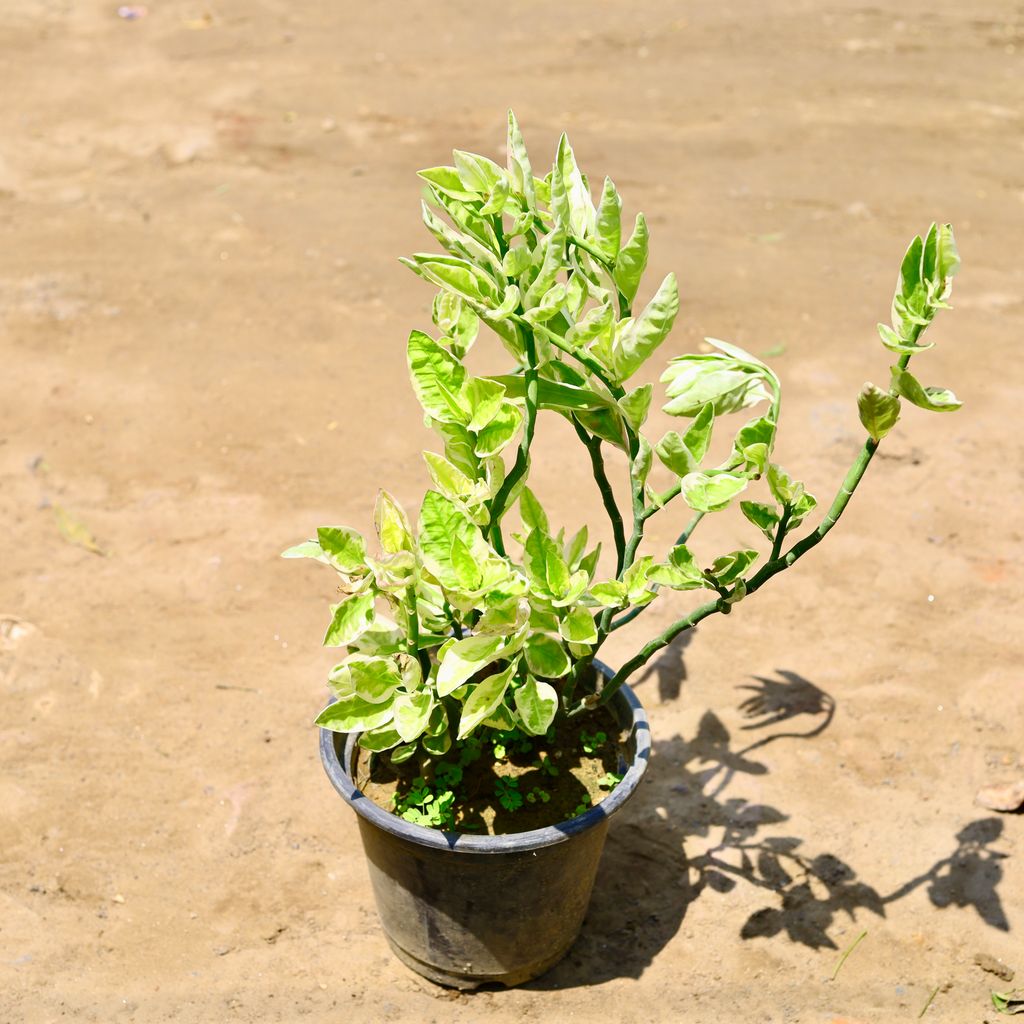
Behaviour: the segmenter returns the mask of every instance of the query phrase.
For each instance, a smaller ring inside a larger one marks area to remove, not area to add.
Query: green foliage
[[[598,786],[603,789],[612,790],[622,781],[625,773],[621,773],[609,771],[598,781]]]
[[[679,287],[671,272],[654,288],[644,280],[652,240],[642,213],[623,223],[623,199],[608,178],[596,200],[567,137],[561,137],[549,172],[537,177],[515,116],[509,113],[505,164],[457,149],[450,165],[422,170],[424,224],[442,252],[415,254],[401,261],[435,289],[429,331],[412,330],[406,345],[411,386],[437,442],[423,454],[430,485],[414,518],[384,490],[375,507],[376,552],[348,526],[323,527],[284,556],[317,560],[333,569],[339,589],[324,643],[349,649],[328,679],[336,699],[316,720],[323,728],[361,733],[360,744],[369,751],[441,765],[454,747],[463,767],[484,749],[478,738],[485,729],[499,758],[610,693],[672,637],[708,614],[729,609],[820,540],[839,517],[877,445],[897,424],[903,399],[927,411],[953,411],[961,404],[948,389],[921,385],[907,367],[912,356],[930,347],[921,337],[948,300],[959,260],[951,228],[939,224],[911,243],[900,269],[889,325],[879,325],[881,342],[898,357],[887,392],[868,383],[857,401],[867,445],[821,523],[787,550],[786,542],[816,508],[816,499],[774,457],[782,394],[778,377],[760,358],[725,341],[709,338],[704,352],[672,355],[661,375],[663,413],[688,421],[657,439],[645,435],[656,385],[628,385],[668,339],[679,312]],[[562,417],[583,441],[614,536],[614,558],[589,542],[587,525],[555,523],[530,485],[531,447],[541,415]],[[701,590],[710,600],[644,646],[596,696],[588,696],[592,660],[613,629],[632,619],[663,592]],[[689,536],[702,518],[736,504],[769,549],[700,550]],[[645,522],[655,514],[670,516],[684,503],[694,516],[668,554],[643,552]],[[509,355],[504,372],[479,377],[467,368],[466,355],[491,334]],[[448,821],[442,793],[413,791],[398,812],[434,822]],[[631,532],[608,474],[616,474],[630,495]],[[582,734],[583,750],[594,754],[609,737]],[[728,435],[726,416],[746,413]],[[510,783],[505,800],[524,800]]]
[[[513,812],[523,806],[524,798],[519,789],[519,779],[514,777],[499,777],[495,782],[495,794],[499,803],[506,811]]]

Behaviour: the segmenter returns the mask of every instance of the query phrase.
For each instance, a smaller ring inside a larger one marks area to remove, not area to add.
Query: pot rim
[[[359,733],[348,733],[344,746],[344,764],[338,757],[336,732],[321,728],[319,742],[322,763],[334,788],[357,814],[384,831],[412,843],[429,848],[479,854],[497,854],[535,850],[563,842],[604,822],[626,802],[636,789],[647,768],[651,747],[649,722],[638,697],[628,685],[622,685],[611,700],[628,708],[630,732],[636,745],[632,760],[623,778],[606,798],[584,813],[551,826],[524,832],[499,835],[480,835],[446,832],[412,823],[380,807],[357,788],[349,770]],[[613,674],[607,666],[595,659],[594,666],[609,679]]]

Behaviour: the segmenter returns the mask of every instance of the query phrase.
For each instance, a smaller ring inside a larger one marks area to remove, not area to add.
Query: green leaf
[[[585,524],[572,538],[564,547],[564,556],[567,563],[572,570],[578,569],[580,561],[584,554],[588,539],[588,529]]]
[[[560,635],[566,640],[572,643],[589,644],[595,643],[597,639],[597,631],[593,616],[585,607],[577,606],[571,610],[559,625]]]
[[[324,638],[323,645],[330,647],[345,646],[353,642],[370,627],[374,617],[374,596],[372,592],[349,595],[336,605],[331,606],[332,620]]]
[[[500,271],[500,262],[496,254],[472,235],[457,231],[435,214],[425,200],[421,205],[422,217],[425,225],[430,232],[450,254],[460,260],[485,268],[488,275]],[[450,292],[445,292],[453,298],[460,298]],[[414,272],[420,272],[414,268]]]
[[[770,492],[779,504],[792,506],[806,493],[803,483],[794,480],[780,465],[772,463],[768,469],[767,478]]]
[[[740,508],[745,517],[754,525],[764,533],[768,540],[773,541],[776,528],[780,518],[777,510],[767,504],[749,501],[740,502]]]
[[[524,567],[530,579],[542,592],[557,598],[564,595],[569,585],[570,574],[557,542],[539,529],[535,528],[528,534],[524,550]]]
[[[621,241],[621,217],[622,201],[612,180],[606,176],[597,215],[595,238],[597,245],[611,260],[615,260],[619,253]]]
[[[330,564],[344,572],[352,572],[365,567],[366,547],[362,537],[357,531],[340,525],[339,527],[320,527],[317,531],[319,547],[328,557]]]
[[[788,527],[793,530],[817,505],[817,500],[813,495],[805,491],[797,500],[792,507]]]
[[[760,556],[756,550],[746,549],[734,551],[728,554],[716,558],[709,571],[722,586],[728,586],[737,580]]]
[[[619,380],[625,380],[638,370],[646,360],[666,338],[672,327],[679,309],[679,296],[675,274],[669,273],[663,281],[655,295],[637,318],[619,323],[613,344],[613,368]]]
[[[440,166],[417,171],[418,176],[427,182],[435,189],[455,199],[462,201],[472,201],[478,198],[473,192],[466,189],[456,168],[444,166]]]
[[[627,421],[635,432],[639,432],[647,418],[653,395],[653,384],[647,383],[636,388],[625,395],[617,403]]]
[[[1013,1015],[1024,1014],[1024,988],[1017,988],[1004,992],[991,991],[991,997],[994,1007],[1000,1014]]]
[[[619,252],[615,265],[613,275],[616,286],[630,303],[635,298],[648,258],[649,234],[644,214],[637,214],[634,230],[629,239]]]
[[[563,132],[560,139],[551,179],[551,207],[556,219],[566,231],[583,238],[592,233],[595,222],[595,212],[591,197],[576,162],[574,153],[567,137]]]
[[[531,672],[540,677],[557,678],[565,675],[570,669],[570,659],[561,643],[552,636],[536,632],[527,639],[525,648],[526,662]]]
[[[415,550],[415,545],[407,516],[399,503],[386,491],[382,489],[379,493],[375,507],[375,526],[381,545],[385,552],[392,553]]]
[[[695,511],[706,512],[718,511],[727,507],[733,498],[745,489],[748,482],[746,477],[737,476],[727,472],[718,472],[712,471],[708,473],[700,472],[693,472],[682,478],[681,485],[682,495],[689,507]]]
[[[480,319],[471,305],[450,292],[441,291],[435,295],[431,313],[431,317],[439,330],[445,337],[445,342],[451,346],[453,354],[458,358],[463,358],[472,346],[480,329]]]
[[[721,353],[685,355],[672,360],[660,379],[668,384],[666,393],[670,400],[662,409],[668,414],[695,417],[708,403],[712,403],[716,414],[739,411],[771,397],[766,385],[771,371],[764,371]]]
[[[744,461],[746,470],[759,476],[765,472],[775,442],[776,426],[774,420],[768,417],[760,417],[745,424],[738,432],[734,442],[734,452]]]
[[[482,580],[481,568],[469,547],[460,537],[456,536],[452,539],[451,563],[459,589],[465,591],[473,591],[480,587]]]
[[[869,383],[865,384],[858,398],[858,407],[860,419],[872,440],[878,442],[889,433],[898,420],[900,413],[900,403],[898,398]]]
[[[540,303],[528,311],[525,315],[525,320],[534,325],[547,322],[559,314],[565,304],[567,295],[566,285],[561,282],[556,282],[548,290],[541,299]]]
[[[575,346],[583,346],[604,335],[610,335],[611,329],[615,321],[615,315],[612,306],[606,303],[591,309],[569,330],[565,339]]]
[[[326,564],[330,564],[329,558],[317,541],[308,540],[293,546],[282,552],[281,557],[288,559],[297,559],[306,558],[316,560]]]
[[[676,590],[682,591],[702,588],[708,585],[704,576],[693,555],[685,545],[676,545],[670,553],[667,562],[654,565],[647,571],[647,577],[650,582]]]
[[[891,370],[893,387],[899,394],[915,405],[925,410],[939,412],[950,412],[959,409],[962,404],[949,389],[934,387],[922,387],[913,375],[898,366],[893,366]]]
[[[905,338],[886,325],[879,323],[877,327],[883,345],[890,350],[902,354],[912,354],[926,350],[933,347],[933,343],[922,343],[912,340],[909,336]]]
[[[600,604],[606,607],[621,607],[625,602],[627,594],[626,585],[620,580],[597,583],[591,587],[590,592],[593,598]]]
[[[531,165],[524,141],[517,121],[513,112],[508,110],[507,163],[512,189],[524,198],[529,209],[533,211],[537,210],[537,199]]]
[[[432,421],[433,426],[444,440],[445,454],[448,459],[470,478],[478,479],[480,471],[479,461],[475,452],[476,438],[462,424]]]
[[[703,461],[709,447],[715,420],[715,411],[713,403],[709,402],[702,407],[683,437],[683,442],[692,455],[698,465]]]
[[[461,181],[467,191],[475,193],[489,193],[499,181],[503,181],[505,177],[505,171],[495,163],[486,157],[460,150],[453,150],[453,158]]]
[[[353,655],[344,662],[350,678],[354,693],[369,703],[378,704],[391,698],[402,681],[402,676],[394,660],[388,658],[360,655]]]
[[[450,732],[446,729],[437,736],[425,736],[421,738],[421,745],[426,752],[435,757],[441,757],[448,753],[451,747],[452,743]]]
[[[500,301],[496,282],[484,272],[466,260],[451,256],[441,256],[433,254],[415,253],[409,258],[401,257],[399,261],[420,276],[434,284],[462,298],[480,306],[496,306]]]
[[[541,262],[537,275],[523,295],[522,304],[526,311],[537,305],[555,282],[558,275],[564,267],[565,231],[560,227],[555,227],[540,243],[538,248],[541,254]]]
[[[472,636],[461,640],[450,641],[441,647],[438,653],[439,666],[435,683],[437,694],[443,698],[463,684],[483,668],[499,658],[506,645],[506,638],[501,636]]]
[[[466,407],[462,394],[466,379],[466,370],[452,355],[430,337],[418,331],[411,331],[407,347],[408,365],[414,391],[425,412],[437,421],[463,423],[469,420],[469,411]]]
[[[385,725],[362,733],[359,738],[358,745],[363,749],[373,752],[382,752],[392,748],[401,742],[401,738],[396,730],[389,725]]]
[[[474,481],[465,474],[449,460],[433,452],[425,451],[423,455],[431,477],[437,489],[447,497],[453,499],[464,499],[474,491]]]
[[[394,725],[403,742],[410,743],[419,738],[426,728],[435,701],[429,692],[424,692],[412,694],[399,694],[394,701]]]
[[[556,690],[548,683],[538,681],[531,676],[523,686],[516,690],[514,700],[519,717],[525,731],[531,735],[538,736],[544,735],[553,723],[558,707],[558,698]]]
[[[638,492],[642,491],[645,485],[652,466],[653,454],[650,444],[645,437],[641,436],[639,440],[638,450],[635,458],[630,463],[630,476]]]
[[[483,680],[474,687],[463,705],[457,739],[463,739],[494,712],[502,700],[512,676],[519,664],[516,658],[506,669]]]
[[[654,593],[649,587],[650,580],[649,575],[654,563],[652,556],[642,556],[626,569],[622,581],[625,585],[627,590],[627,597],[630,604],[641,605],[649,603],[654,597]]]
[[[368,731],[383,726],[392,720],[394,714],[391,700],[381,703],[371,703],[356,695],[341,698],[324,708],[315,720],[315,724],[331,731],[347,733],[357,731]]]
[[[664,465],[673,473],[680,477],[684,477],[697,471],[699,467],[699,461],[695,459],[691,451],[680,434],[674,431],[670,431],[658,442],[654,450]]]
[[[491,420],[478,432],[474,451],[477,456],[484,458],[499,454],[515,437],[523,423],[523,414],[512,402],[502,400],[499,410]]]
[[[952,279],[956,274],[961,262],[951,224],[947,223],[940,226],[937,233],[934,278],[934,299],[941,301],[948,297],[952,287]]]
[[[457,538],[475,555],[485,556],[490,550],[484,541],[479,529],[457,505],[448,498],[436,491],[428,491],[424,497],[419,520],[419,548],[424,565],[444,585],[459,587],[459,579],[452,561],[453,541]]]
[[[549,535],[550,531],[548,518],[543,508],[537,498],[529,488],[524,486],[519,498],[520,512],[524,527],[529,531],[536,530],[545,535]]]
[[[510,248],[502,259],[502,270],[508,278],[517,278],[525,272],[532,262],[533,254],[530,249],[524,246]]]
[[[538,382],[538,407],[543,408],[561,410],[594,410],[608,407],[609,402],[589,389],[540,378]],[[503,385],[509,398],[516,399],[525,398],[526,390],[525,376],[516,374],[487,378]]]

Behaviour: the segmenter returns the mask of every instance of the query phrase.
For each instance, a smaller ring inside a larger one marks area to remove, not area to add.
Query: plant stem
[[[769,560],[746,585],[747,595],[752,594],[778,573],[788,568],[823,539],[837,522],[862,478],[878,446],[878,442],[868,438],[856,460],[848,472],[824,519],[815,531],[796,544],[784,555]],[[700,606],[684,618],[674,623],[662,633],[644,645],[638,653],[627,661],[599,692],[576,705],[567,713],[572,717],[599,703],[606,703],[634,672],[645,665],[649,659],[681,633],[693,627],[712,614],[732,608],[720,598]],[[604,638],[599,635],[599,642]]]
[[[586,252],[598,262],[608,275],[615,289],[619,312],[619,319],[625,319],[631,315],[630,302],[618,288],[614,278],[614,261],[610,260],[605,254],[579,237],[574,235],[568,237],[568,242],[577,248]]]
[[[769,561],[775,561],[779,556],[782,544],[785,538],[792,511],[792,507],[788,504],[784,504],[783,511],[778,524]]]
[[[526,327],[540,332],[558,349],[576,359],[604,384],[616,399],[623,397],[626,392],[623,388],[607,378],[605,368],[595,359],[582,349],[574,348],[561,337],[541,324],[532,324],[520,315],[513,314],[512,318]]]
[[[601,493],[603,503],[611,523],[616,551],[616,573],[621,572],[625,555],[625,540],[623,520],[615,499],[605,468],[604,460],[601,451],[601,438],[595,435],[590,435],[573,415],[572,424],[577,434],[588,450],[591,458],[593,474]]]
[[[490,535],[494,548],[501,556],[505,556],[504,544],[500,526],[500,521],[506,510],[505,506],[513,489],[526,472],[529,464],[529,453],[535,429],[538,399],[538,376],[535,339],[530,327],[524,324],[523,328],[527,361],[525,374],[526,384],[526,420],[522,439],[516,460],[491,503],[489,520],[486,533]]]
[[[407,589],[408,599],[407,632],[407,649],[409,656],[418,660],[424,680],[428,680],[431,668],[428,651],[419,649],[419,625],[415,584],[411,584]]]
[[[654,602],[649,602],[648,604],[635,607],[611,622],[609,632],[613,631],[626,625],[634,620],[647,608]],[[697,512],[677,538],[673,547],[686,543],[697,526],[707,513]]]

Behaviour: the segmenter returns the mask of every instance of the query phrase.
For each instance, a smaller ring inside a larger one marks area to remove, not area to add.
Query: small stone
[[[121,904],[125,903],[125,899],[123,895],[119,894],[115,894],[112,899],[116,903]]]
[[[1003,812],[1014,812],[1024,807],[1024,778],[1016,781],[986,786],[979,790],[975,798],[977,804],[988,809]]]
[[[1006,982],[1012,982],[1015,976],[1015,971],[1000,960],[986,953],[976,953],[973,959],[975,964],[984,971],[994,975]]]

